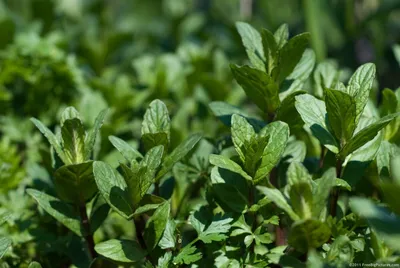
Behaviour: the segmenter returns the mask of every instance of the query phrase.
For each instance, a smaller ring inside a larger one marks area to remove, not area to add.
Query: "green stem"
[[[336,217],[337,205],[338,200],[339,196],[339,189],[333,189],[331,195],[330,210],[330,214],[333,218]],[[342,164],[343,164],[342,160],[338,159],[336,163],[336,177],[339,178],[341,177],[342,169]]]
[[[90,224],[87,213],[85,204],[84,204],[80,206],[79,205],[79,210],[81,218],[81,223],[86,233],[86,234],[84,237],[85,241],[86,241],[89,252],[92,259],[96,258],[97,256],[97,254],[94,248],[95,245],[94,242],[93,236],[91,232]]]

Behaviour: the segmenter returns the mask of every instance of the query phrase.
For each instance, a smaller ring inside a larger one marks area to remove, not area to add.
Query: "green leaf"
[[[169,219],[170,211],[170,206],[169,202],[165,202],[165,203],[161,205],[156,209],[154,213],[149,219],[146,224],[144,235],[145,242],[148,250],[152,250],[156,247],[160,240],[163,234]]]
[[[253,180],[251,176],[250,176],[242,169],[240,165],[230,159],[226,157],[224,157],[226,156],[211,154],[209,160],[211,164],[221,168],[229,170],[235,173],[237,173],[244,177],[246,179],[251,181]]]
[[[299,181],[301,182],[297,182],[290,187],[289,194],[291,202],[293,209],[298,216],[302,219],[304,219],[311,218],[312,214],[312,210],[313,198],[311,184],[304,181]]]
[[[246,66],[240,66],[231,64],[230,66],[233,75],[238,83],[243,89],[248,97],[266,114],[270,113],[271,114],[275,112],[280,105],[279,92],[279,87],[268,74],[263,71]]]
[[[143,155],[138,151],[126,142],[123,140],[117,137],[113,136],[109,136],[109,139],[110,141],[117,150],[123,155],[125,159],[129,161],[129,163],[138,158],[143,158]]]
[[[393,113],[397,112],[399,106],[397,97],[395,93],[391,90],[386,88],[382,91],[381,116],[384,116]],[[388,141],[396,140],[400,127],[400,120],[397,118],[398,119],[394,120],[386,126],[384,134],[385,134],[385,140],[390,140]]]
[[[42,268],[41,264],[35,261],[34,261],[30,263],[28,267],[29,268]]]
[[[292,80],[298,80],[305,81],[309,77],[313,70],[315,65],[315,54],[312,49],[305,49],[304,53],[303,53],[301,58],[297,65],[296,65],[294,69],[287,78],[287,79]]]
[[[244,22],[236,22],[236,26],[237,30],[240,35],[247,54],[250,61],[254,67],[260,70],[264,71],[265,67],[264,63],[265,61],[265,57],[263,48],[262,39],[260,33],[250,25]]]
[[[396,59],[398,64],[400,65],[400,45],[396,44],[392,46],[393,53]]]
[[[330,60],[326,60],[318,64],[314,72],[313,77],[315,84],[315,95],[319,97],[323,97],[323,92],[325,88],[333,88],[335,87],[335,83],[338,78],[339,73],[337,69],[336,63]]]
[[[165,104],[161,100],[156,99],[150,103],[149,107],[146,111],[142,125],[142,139],[144,143],[145,149],[148,150],[158,145],[164,145],[167,149],[169,145],[170,139],[170,119],[168,110]]]
[[[104,122],[105,117],[108,111],[108,109],[103,109],[98,115],[95,120],[93,128],[90,130],[85,138],[85,159],[90,159],[96,140],[97,136],[99,135],[100,129],[102,126]]]
[[[336,172],[335,168],[330,168],[323,174],[322,178],[315,181],[316,185],[314,186],[313,197],[313,203],[312,208],[313,206],[313,216],[316,218],[320,218],[321,214],[326,206],[328,201],[329,196],[332,188],[334,187],[336,178]]]
[[[54,176],[54,183],[57,193],[62,200],[65,201],[77,204],[81,204],[87,201],[92,198],[97,191],[97,189],[93,174],[93,161],[83,163],[70,165],[65,165],[55,171]]]
[[[289,166],[288,170],[287,171],[287,175],[288,185],[293,185],[300,182],[305,182],[310,183],[312,179],[312,178],[307,169],[301,163],[297,162],[292,162]]]
[[[1,237],[0,240],[0,259],[2,258],[7,251],[10,246],[11,246],[12,242],[12,240],[6,237]]]
[[[277,112],[276,119],[278,121],[282,121],[288,124],[290,128],[290,132],[293,132],[299,130],[303,127],[303,123],[299,113],[297,110],[295,105],[296,101],[296,96],[307,93],[304,91],[297,91],[288,95],[282,102]]]
[[[309,41],[310,35],[309,33],[304,33],[296,36],[290,39],[282,48],[279,52],[278,63],[276,67],[272,71],[272,76],[277,83],[280,84],[290,75],[302,57],[303,54],[308,45]]]
[[[168,136],[166,132],[162,132],[158,133],[153,133],[143,134],[141,137],[145,150],[147,151],[156,146],[161,145],[162,145],[167,149],[169,144],[169,140]]]
[[[375,137],[381,129],[382,129],[388,124],[395,118],[400,115],[400,113],[396,113],[394,114],[388,115],[384,117],[370,125],[366,127],[354,135],[350,141],[343,147],[339,154],[339,157],[343,159],[348,155],[356,150]]]
[[[172,259],[172,253],[170,252],[166,252],[163,256],[158,259],[157,266],[159,268],[168,268],[171,266],[169,266]]]
[[[323,245],[330,238],[331,232],[327,224],[313,219],[308,219],[306,220],[298,221],[293,224],[290,231],[288,239],[288,244],[292,246],[297,250],[301,252],[306,252],[310,249],[314,249],[319,247]]]
[[[327,148],[334,153],[338,153],[339,149],[336,141],[332,134],[328,130],[325,117],[326,115],[326,107],[324,102],[308,94],[303,94],[295,97],[296,101],[295,106],[306,126],[309,127],[315,137]]]
[[[176,223],[173,219],[169,219],[166,226],[162,237],[160,240],[158,245],[159,245],[161,249],[171,249],[175,248],[176,242],[175,232],[176,228]]]
[[[28,189],[27,193],[36,200],[40,207],[57,220],[77,235],[82,237],[84,234],[81,224],[81,220],[72,206],[54,197],[34,189]]]
[[[104,162],[96,161],[93,165],[93,171],[96,183],[100,193],[109,205],[118,213],[126,219],[130,219],[133,215],[134,208],[130,198],[126,183],[122,177],[110,166]]]
[[[265,61],[266,71],[270,74],[274,66],[277,54],[277,49],[278,49],[276,41],[274,36],[270,31],[266,29],[262,29],[261,32],[262,41],[263,49],[265,57]]]
[[[160,100],[156,99],[150,103],[149,107],[146,111],[142,124],[142,135],[150,133],[159,133],[164,132],[169,134],[170,130],[170,122],[169,113],[167,108],[165,104]]]
[[[274,37],[277,45],[277,49],[279,49],[279,50],[286,44],[289,37],[288,25],[286,24],[287,23],[283,24],[278,28],[274,34]]]
[[[108,215],[110,210],[110,207],[106,201],[102,196],[98,194],[95,198],[93,202],[91,211],[89,219],[90,219],[90,223],[91,233],[93,233],[101,226]]]
[[[326,257],[329,262],[344,263],[351,263],[353,260],[354,254],[354,250],[351,244],[351,243],[350,239],[346,236],[342,235],[338,237],[336,237],[329,250]]]
[[[288,143],[282,156],[282,160],[284,159],[285,162],[289,163],[295,161],[299,162],[303,162],[306,156],[307,150],[305,142],[297,140],[293,140],[295,141],[288,142]]]
[[[228,237],[224,234],[228,233],[231,227],[230,222],[234,221],[233,220],[232,218],[221,219],[213,221],[211,223],[207,228],[196,219],[194,215],[189,216],[189,221],[194,227],[198,233],[198,238],[202,241],[207,244],[216,241],[221,241]]]
[[[136,241],[111,239],[107,241],[96,244],[95,249],[98,254],[114,261],[120,262],[127,263],[137,262],[143,259],[147,254],[144,250],[142,250],[140,246]]]
[[[69,119],[65,121],[61,129],[61,132],[64,150],[66,157],[69,161],[65,164],[75,164],[82,163],[85,159],[85,131],[83,127],[82,122],[77,118],[72,118],[74,119]]]
[[[257,186],[257,189],[280,208],[286,212],[289,216],[293,220],[295,221],[300,219],[300,218],[293,210],[281,192],[277,189],[270,188],[263,186]]]
[[[351,187],[346,181],[342,179],[336,178],[335,181],[335,185],[333,186],[338,187],[339,187],[344,189],[348,191],[351,191],[352,188]]]
[[[281,121],[277,121],[267,125],[267,126],[260,131],[259,136],[265,137],[269,136],[268,144],[264,149],[262,156],[261,162],[258,168],[254,177],[254,182],[258,183],[268,175],[275,165],[277,165],[281,158],[285,150],[289,137],[289,128],[287,124]]]
[[[171,170],[173,166],[187,155],[195,146],[201,139],[203,135],[196,133],[198,134],[193,134],[191,135],[185,140],[181,143],[167,156],[165,158],[162,164],[161,168],[157,174],[156,181],[160,179]]]
[[[327,114],[328,119],[333,133],[340,142],[341,140],[341,144],[345,144],[352,137],[357,125],[356,124],[356,105],[355,101],[351,96],[344,92],[337,90],[327,89],[325,91],[325,99]]]
[[[197,248],[190,244],[186,246],[185,246],[173,260],[174,265],[177,265],[184,264],[188,265],[197,261],[201,259],[202,257],[202,253],[200,252],[196,252]]]
[[[375,77],[376,69],[374,63],[366,63],[358,68],[355,72],[350,79],[347,87],[346,92],[355,99],[356,103],[356,113],[357,115],[356,120],[356,124],[358,124],[359,120],[364,109],[368,101],[373,82]]]
[[[235,147],[236,151],[239,155],[243,163],[244,162],[246,161],[246,148],[248,148],[255,139],[256,138],[256,134],[253,127],[248,123],[246,119],[241,116],[234,114],[232,117],[231,130],[232,136],[232,140]]]
[[[235,187],[232,185],[224,183],[214,183],[212,186],[213,192],[216,198],[218,203],[224,208],[226,207],[235,212],[240,213],[246,210],[247,206],[247,200],[245,196]]]
[[[381,239],[391,248],[398,251],[400,250],[400,217],[393,215],[394,214],[385,208],[377,206],[370,200],[364,198],[354,197],[350,199],[349,205],[352,211],[362,218],[367,220],[368,224],[377,235]]]
[[[62,148],[60,143],[56,136],[41,122],[35,118],[31,118],[31,120],[40,131],[47,139],[56,152],[59,157],[64,163],[68,163],[67,157],[65,155]]]
[[[67,107],[63,112],[61,116],[61,126],[63,126],[66,120],[74,119],[78,119],[81,120],[79,112],[73,107],[71,106],[69,107]]]
[[[145,194],[141,199],[139,203],[134,206],[137,207],[134,213],[134,217],[135,216],[146,213],[152,211],[156,209],[162,204],[167,201],[161,197],[155,195],[149,194]]]

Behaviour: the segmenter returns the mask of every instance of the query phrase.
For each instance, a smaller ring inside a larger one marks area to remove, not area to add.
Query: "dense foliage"
[[[395,88],[399,85],[400,61],[400,22],[397,1],[261,1],[203,1],[197,0],[149,1],[55,0],[5,1],[0,2],[0,264],[4,267],[294,267],[347,267],[351,264],[400,264],[400,90]],[[286,9],[275,13],[278,5],[286,5]]]

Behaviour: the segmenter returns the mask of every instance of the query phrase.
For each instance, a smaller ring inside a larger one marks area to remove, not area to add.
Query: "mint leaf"
[[[252,126],[248,123],[246,119],[241,116],[234,114],[232,117],[231,128],[232,138],[236,151],[239,155],[243,163],[244,162],[246,161],[246,149],[251,146],[251,144],[255,141],[256,137],[256,134]]]
[[[393,119],[400,115],[400,112],[395,114],[388,115],[361,130],[343,147],[339,154],[339,155],[342,159],[365,144],[366,143],[374,138],[378,133],[378,132],[391,122]]]
[[[316,184],[314,187],[313,192],[313,206],[312,204],[313,210],[313,216],[316,218],[320,218],[323,211],[327,204],[327,203],[331,190],[335,184],[336,176],[336,172],[335,168],[330,168],[323,174],[321,179],[315,180]]]
[[[93,150],[96,140],[97,136],[99,135],[100,129],[103,124],[106,114],[107,116],[108,109],[103,109],[98,115],[95,120],[93,128],[89,131],[85,138],[85,159],[90,159],[91,154]]]
[[[327,112],[328,119],[332,130],[337,139],[343,144],[350,140],[356,128],[356,120],[357,116],[356,111],[356,102],[351,96],[344,92],[338,90],[326,89],[325,92],[325,100]]]
[[[274,36],[277,45],[277,49],[279,49],[280,50],[286,43],[289,37],[289,33],[288,26],[285,22],[285,24],[283,24],[275,31]]]
[[[8,248],[10,248],[12,243],[11,239],[10,239],[6,237],[1,237],[0,240],[0,260],[3,257],[6,252],[7,252]]]
[[[310,249],[314,249],[319,247],[323,245],[330,238],[331,232],[327,224],[313,219],[308,219],[306,220],[298,221],[293,224],[290,231],[288,239],[288,243],[292,246],[297,250],[301,252],[306,252]]]
[[[326,107],[324,102],[308,94],[303,94],[295,97],[296,99],[295,106],[306,126],[309,127],[314,136],[326,147],[331,151],[335,153],[339,152],[338,144],[333,136],[329,131],[326,125]]]
[[[270,74],[272,70],[276,60],[278,46],[275,39],[274,35],[269,31],[266,29],[262,29],[261,32],[262,41],[263,49],[265,57],[265,61],[266,71]]]
[[[260,131],[259,136],[265,137],[269,137],[268,143],[264,150],[261,158],[261,162],[255,174],[254,178],[254,182],[258,183],[268,175],[275,165],[277,165],[281,158],[285,150],[289,137],[289,128],[287,124],[283,122],[278,121],[271,123],[265,127]]]
[[[246,179],[251,181],[253,180],[251,176],[250,176],[242,169],[240,165],[226,157],[224,157],[226,156],[211,154],[209,160],[211,164],[221,168],[226,169],[239,174]]]
[[[123,156],[127,161],[132,162],[132,161],[137,159],[138,158],[143,158],[143,155],[138,151],[126,142],[119,138],[114,136],[109,136],[109,139],[112,144]]]
[[[61,133],[62,137],[64,151],[65,155],[68,160],[67,164],[75,164],[82,163],[85,159],[85,131],[83,127],[82,122],[77,118],[72,118],[74,119],[69,119],[65,121],[61,129]]]
[[[262,39],[260,33],[250,25],[244,22],[237,22],[236,25],[237,30],[240,35],[242,39],[242,42],[245,48],[249,59],[253,66],[258,69],[264,71],[265,69],[264,63],[265,61],[265,57],[262,43]]]
[[[131,219],[134,209],[128,191],[126,182],[124,180],[121,175],[116,172],[113,168],[104,162],[96,161],[93,165],[93,171],[96,183],[100,193],[109,205],[119,214],[123,217],[127,219]]]
[[[279,88],[277,83],[266,73],[257,69],[252,68],[248,66],[240,66],[231,64],[230,66],[233,75],[238,83],[243,89],[248,97],[265,113],[274,113],[280,105],[279,92]]]
[[[358,123],[362,113],[367,103],[375,76],[376,70],[374,63],[368,63],[359,67],[351,77],[349,81],[348,86],[346,92],[355,99],[356,103],[356,112],[357,116],[356,120],[356,124]]]
[[[142,250],[140,246],[136,241],[111,239],[107,241],[96,244],[95,249],[98,254],[107,258],[118,262],[129,263],[137,262],[143,259],[147,254],[146,252]]]
[[[160,169],[157,174],[156,181],[157,181],[162,178],[165,174],[167,174],[174,165],[182,159],[195,147],[197,143],[201,140],[202,136],[201,134],[197,133],[198,134],[193,134],[191,135],[185,140],[181,143],[167,156],[165,158]]]
[[[308,33],[303,33],[292,38],[283,46],[279,53],[278,61],[278,65],[272,70],[272,76],[277,83],[280,84],[290,75],[296,66],[299,62],[309,42],[310,34]]]
[[[41,208],[42,208],[53,217],[77,235],[82,237],[84,234],[83,229],[81,225],[81,221],[80,217],[76,214],[75,210],[72,205],[67,204],[56,198],[34,189],[28,189],[27,192],[32,198],[34,198]]]
[[[143,119],[141,133],[142,131],[142,139],[144,143],[146,150],[148,150],[158,145],[164,145],[167,149],[169,145],[170,139],[170,122],[169,113],[167,108],[165,104],[160,100],[156,99],[150,103],[149,108],[147,109]]]
[[[339,71],[337,69],[336,63],[330,60],[326,60],[318,64],[314,72],[313,77],[315,85],[315,95],[319,97],[323,97],[323,92],[325,88],[335,88],[335,85],[337,81],[339,75]]]
[[[40,131],[47,139],[56,152],[59,157],[64,163],[68,163],[68,160],[66,156],[63,151],[62,147],[59,140],[58,139],[43,123],[35,118],[31,118],[31,120]]]
[[[171,249],[175,248],[176,242],[175,232],[176,228],[176,224],[175,220],[169,219],[166,226],[162,237],[160,240],[158,245],[159,245],[161,249]]]
[[[70,165],[65,165],[55,171],[54,176],[54,182],[55,188],[60,198],[65,201],[77,204],[81,204],[87,201],[93,197],[97,191],[96,183],[94,178],[93,171],[93,161]]]
[[[257,186],[257,189],[270,200],[276,204],[276,205],[287,213],[292,220],[299,220],[300,218],[293,210],[281,192],[277,189],[270,188],[263,186]]]
[[[165,202],[157,208],[154,213],[149,219],[146,224],[144,235],[145,242],[148,250],[152,250],[156,247],[160,240],[163,234],[169,219],[170,211],[170,206],[169,202]]]

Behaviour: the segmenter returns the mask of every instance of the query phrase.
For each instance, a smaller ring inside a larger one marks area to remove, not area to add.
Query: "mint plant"
[[[360,2],[356,21],[352,21],[353,3],[319,3],[331,9],[320,14],[324,21],[312,15],[319,8],[311,1],[303,1],[307,11],[305,18],[297,16],[298,4],[287,4],[296,10],[281,18],[270,2],[254,1],[254,21],[244,0],[237,15],[233,3],[216,2],[200,10],[190,1],[163,1],[162,5],[146,1],[139,5],[117,1],[112,3],[94,0],[77,5],[34,2],[28,4],[0,3],[0,30],[8,35],[0,40],[0,102],[4,108],[0,113],[0,267],[218,267],[347,267],[351,264],[397,265],[400,261],[400,169],[400,90],[387,88],[398,82],[385,76],[397,77],[400,49],[393,34],[388,50],[378,22],[390,5],[375,12]],[[271,14],[272,9],[278,18],[268,17],[268,29],[256,29],[258,15]],[[333,19],[331,12],[344,12],[335,6],[345,6],[346,18],[343,24]],[[158,19],[143,22],[143,15],[151,11]],[[291,31],[301,29],[304,25],[312,31],[295,35]],[[324,34],[317,30],[325,29],[326,25],[338,26]],[[347,51],[340,50],[344,43],[352,43]],[[358,40],[368,30],[368,40]],[[367,44],[371,37],[374,54]],[[383,55],[393,51],[389,61]],[[278,27],[277,21],[289,22]],[[326,59],[327,48],[332,59]],[[363,58],[372,53],[376,58]],[[233,22],[240,18],[249,22]]]
[[[55,134],[44,125],[38,119],[32,118],[31,120],[47,139],[55,153],[54,165],[56,169],[54,173],[54,186],[57,193],[57,197],[52,196],[40,191],[33,189],[26,190],[38,203],[40,207],[60,222],[77,235],[85,238],[88,251],[93,259],[97,256],[94,248],[93,233],[97,224],[91,221],[88,216],[86,203],[91,200],[96,193],[97,189],[93,174],[93,160],[91,160],[96,139],[98,135],[106,114],[106,110],[102,111],[97,117],[93,127],[87,133],[84,128],[78,112],[72,107],[68,107],[63,112],[60,123],[61,133]],[[59,159],[63,163],[56,163]]]

